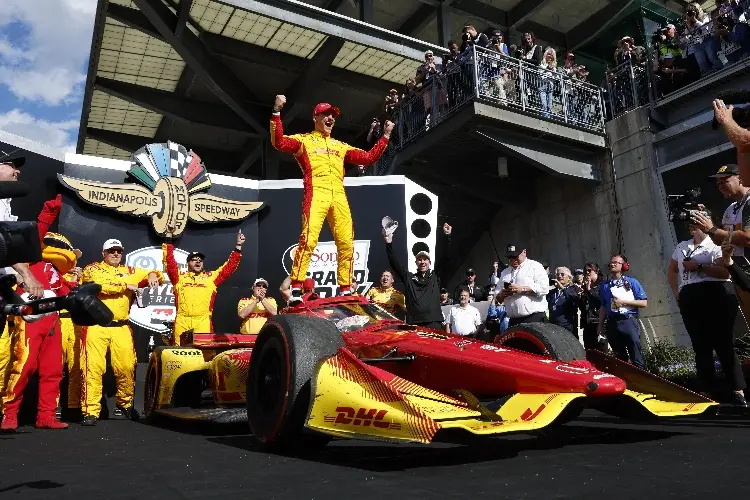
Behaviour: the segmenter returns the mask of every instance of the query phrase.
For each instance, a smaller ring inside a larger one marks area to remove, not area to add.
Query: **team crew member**
[[[236,238],[236,245],[226,262],[214,271],[204,271],[205,255],[199,252],[191,252],[186,259],[188,271],[181,273],[174,257],[174,246],[170,243],[163,244],[163,250],[164,268],[173,287],[173,292],[175,299],[176,315],[172,340],[174,345],[180,345],[182,333],[188,330],[196,332],[213,332],[212,316],[213,306],[218,287],[236,271],[241,259],[241,250],[246,238],[240,230]]]
[[[417,272],[413,273],[402,267],[398,261],[392,246],[393,232],[384,232],[384,237],[386,244],[386,251],[390,265],[393,271],[405,287],[406,309],[406,323],[423,326],[439,330],[443,330],[444,318],[440,304],[440,276],[439,271],[443,264],[442,260],[437,264],[435,270],[430,270],[431,258],[428,252],[420,251],[415,256]],[[444,224],[443,231],[447,238],[447,256],[442,259],[450,258],[451,248],[451,235],[452,229],[450,225]]]
[[[740,180],[738,166],[734,164],[728,164],[719,168],[718,172],[710,177],[715,179],[719,191],[725,198],[734,200],[724,212],[721,223],[721,227],[716,227],[710,217],[696,213],[692,213],[692,221],[700,227],[701,231],[707,234],[715,244],[720,245],[727,241],[734,246],[733,262],[746,273],[750,273],[750,249],[745,247],[750,247],[750,209],[747,205],[750,198],[750,188],[743,185]],[[750,294],[736,286],[735,290],[740,306],[745,317],[750,318]]]
[[[80,420],[82,374],[80,362],[81,358],[81,327],[74,324],[69,312],[63,310],[59,313],[62,340],[63,362],[67,370],[67,415],[63,415],[66,420]],[[72,288],[79,284],[82,273],[81,267],[74,267],[68,273],[64,275],[63,279]]]
[[[696,224],[690,224],[691,239],[680,242],[673,252],[668,269],[668,280],[673,293],[678,302],[685,327],[690,337],[695,356],[696,371],[700,385],[699,391],[710,397],[710,393],[714,388],[716,372],[713,359],[713,351],[717,354],[732,393],[731,403],[741,406],[748,406],[743,391],[746,386],[741,365],[733,345],[733,331],[739,310],[738,302],[728,269],[721,264],[722,250]]]
[[[23,394],[30,377],[37,371],[39,376],[39,384],[38,409],[36,423],[36,428],[59,429],[67,428],[67,424],[58,421],[55,414],[60,391],[60,382],[62,378],[62,347],[61,332],[58,313],[54,312],[33,317],[13,318],[13,351],[16,355],[3,398],[4,408],[4,416],[0,429],[4,431],[15,431],[18,426],[17,417]],[[70,271],[81,251],[75,251],[69,241],[61,235],[48,232],[43,239],[42,261],[28,266],[36,279],[45,286],[45,297],[66,296],[70,290],[70,284],[64,281],[62,273]],[[21,285],[17,289],[22,298],[28,299],[28,294]],[[40,229],[48,226],[39,222]],[[61,201],[57,199],[57,212]]]
[[[291,272],[292,294],[290,305],[301,301],[303,283],[325,219],[327,219],[336,244],[338,255],[337,278],[341,294],[350,294],[353,277],[353,222],[343,183],[344,164],[371,165],[376,162],[385,150],[394,124],[387,120],[383,135],[370,151],[366,152],[332,138],[331,134],[336,120],[340,115],[339,109],[327,103],[319,103],[313,110],[314,132],[284,137],[280,112],[286,102],[286,96],[278,95],[275,100],[270,128],[272,146],[280,151],[293,153],[303,173],[302,229]]]
[[[164,277],[160,271],[154,271],[122,265],[123,245],[118,239],[108,239],[103,246],[103,261],[86,266],[83,271],[82,283],[94,282],[102,286],[99,297],[114,314],[112,323],[105,327],[96,325],[82,328],[82,358],[83,378],[82,409],[84,416],[82,425],[91,426],[96,425],[101,410],[102,378],[106,368],[106,352],[110,350],[111,362],[116,382],[116,405],[122,414],[135,420],[139,416],[133,405],[134,381],[136,358],[132,331],[128,323],[130,310],[135,294],[139,287],[147,285],[152,288],[164,283]]]
[[[511,244],[506,247],[506,257],[511,265],[501,272],[501,281],[504,287],[499,293],[499,302],[503,303],[509,318],[509,327],[522,323],[541,322],[547,322],[548,305],[546,300],[546,296],[549,290],[549,277],[542,264],[527,257],[526,250]]]
[[[366,294],[366,298],[382,307],[390,313],[395,315],[399,309],[405,313],[406,309],[405,296],[399,291],[393,287],[394,279],[393,273],[389,270],[385,270],[381,275],[380,286],[370,288]]]
[[[267,296],[268,286],[268,282],[262,278],[257,278],[253,284],[251,298],[241,298],[238,304],[238,315],[243,320],[240,332],[243,334],[258,334],[268,318],[277,314],[277,304],[274,298]]]
[[[469,290],[464,288],[459,292],[459,304],[452,306],[446,319],[445,323],[445,331],[451,333],[462,336],[474,336],[482,322],[479,311],[474,306],[470,305],[470,294]]]
[[[620,255],[614,255],[610,261],[609,266],[611,279],[600,286],[600,296],[601,304],[599,318],[598,334],[606,333],[610,345],[618,358],[631,363],[640,368],[645,368],[641,347],[639,326],[637,318],[639,309],[647,307],[647,296],[637,279],[623,274],[629,268],[626,258]]]

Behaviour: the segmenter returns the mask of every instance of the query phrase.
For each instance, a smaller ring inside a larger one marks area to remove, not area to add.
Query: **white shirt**
[[[732,229],[733,231],[746,229],[743,222],[743,213],[746,207],[745,207],[744,199],[740,202],[734,202],[728,206],[724,213],[721,221],[721,225],[724,230]],[[736,257],[744,256],[744,247],[736,246],[733,255]]]
[[[707,236],[700,244],[696,245],[692,239],[680,242],[675,249],[672,255],[672,259],[678,263],[678,290],[681,290],[685,285],[709,281],[731,281],[728,279],[716,278],[708,276],[702,271],[696,270],[691,272],[685,270],[683,262],[685,258],[689,257],[697,263],[705,266],[713,264],[716,260],[722,256],[721,248],[712,241],[710,237]]]
[[[482,323],[480,314],[478,309],[468,304],[466,308],[462,308],[459,304],[450,308],[446,323],[450,325],[450,332],[457,335],[465,336],[474,333]]]
[[[503,283],[512,283],[531,288],[533,294],[515,294],[506,298],[503,303],[510,319],[528,316],[535,313],[546,313],[548,308],[546,297],[549,290],[549,278],[541,263],[528,258],[517,268],[509,267],[502,271],[500,278]]]

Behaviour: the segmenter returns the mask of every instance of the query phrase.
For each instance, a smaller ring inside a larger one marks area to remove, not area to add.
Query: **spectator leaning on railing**
[[[523,35],[521,44],[516,48],[515,57],[518,59],[524,60],[535,65],[540,65],[542,61],[542,47],[536,43],[536,39],[533,32],[525,32]]]

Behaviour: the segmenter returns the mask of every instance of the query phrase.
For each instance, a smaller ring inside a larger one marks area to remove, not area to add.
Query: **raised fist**
[[[286,103],[286,96],[282,95],[277,95],[275,98],[274,109],[275,111],[279,111],[283,108]]]
[[[393,121],[387,120],[385,124],[384,133],[387,137],[390,137],[390,135],[395,125]]]
[[[443,226],[443,231],[446,236],[447,236],[451,235],[452,231],[452,227],[448,224],[446,222]]]

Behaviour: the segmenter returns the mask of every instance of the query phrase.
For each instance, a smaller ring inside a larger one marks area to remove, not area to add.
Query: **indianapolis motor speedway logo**
[[[137,183],[120,184],[96,182],[58,174],[58,178],[63,185],[75,192],[81,200],[96,206],[112,209],[121,213],[142,217],[150,217],[155,231],[162,236],[166,236],[169,228],[174,227],[173,237],[179,236],[184,230],[188,220],[198,223],[226,222],[243,220],[263,207],[263,202],[239,202],[201,193],[211,187],[211,181],[205,166],[198,155],[170,141],[165,144],[148,144],[131,155],[131,166],[127,175]]]
[[[337,279],[338,255],[335,242],[328,241],[318,243],[311,257],[307,277],[313,279],[316,284],[316,292],[322,297],[336,296],[339,293]],[[369,272],[368,265],[370,245],[370,240],[354,240],[354,280],[356,284],[356,293],[365,294],[373,284],[369,279]],[[291,274],[292,266],[299,245],[295,244],[287,248],[282,257],[282,265],[287,275]]]

